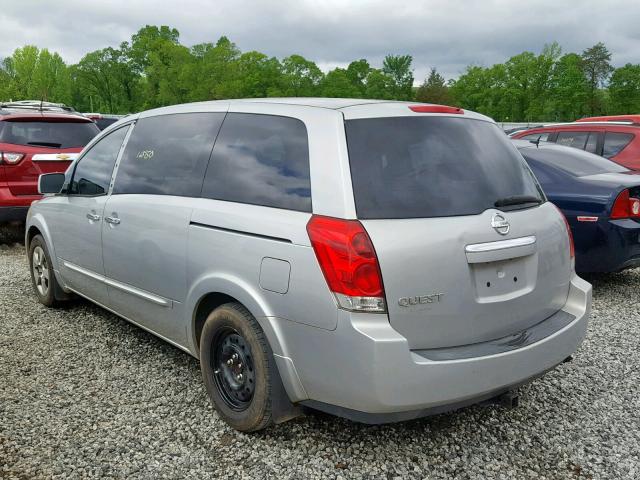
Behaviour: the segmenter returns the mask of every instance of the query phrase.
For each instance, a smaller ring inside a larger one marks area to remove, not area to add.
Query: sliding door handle
[[[104,218],[105,222],[110,223],[108,224],[116,225],[120,224],[120,219],[116,217],[109,216]]]
[[[101,216],[97,214],[93,213],[87,213],[85,217],[91,221],[95,222],[100,220]]]

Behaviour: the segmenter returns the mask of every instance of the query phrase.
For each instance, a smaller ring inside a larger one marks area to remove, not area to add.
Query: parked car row
[[[48,196],[32,205],[27,220],[26,245],[35,293],[40,302],[53,308],[76,294],[90,299],[200,359],[204,383],[220,416],[236,429],[249,432],[294,417],[307,407],[370,423],[397,421],[450,410],[484,400],[513,401],[514,389],[570,358],[585,336],[591,303],[591,285],[576,275],[571,228],[560,211],[546,196],[524,158],[490,118],[454,107],[400,102],[333,99],[260,99],[179,105],[135,114],[112,125],[91,141],[66,172],[40,176],[40,191]]]
[[[514,389],[570,357],[585,335],[592,288],[574,272],[619,271],[640,265],[640,175],[616,162],[630,158],[627,148],[635,142],[632,122],[588,122],[540,127],[513,134],[511,142],[491,119],[456,107],[398,102],[327,99],[262,99],[210,102],[157,109],[115,120],[101,133],[91,118],[53,106],[29,112],[27,105],[0,111],[3,169],[0,191],[30,185],[30,195],[14,193],[28,210],[26,243],[34,289],[40,302],[53,308],[79,294],[200,358],[205,385],[218,412],[231,426],[244,431],[257,430],[311,408],[370,423],[402,420],[453,409],[487,399],[512,398]],[[66,131],[79,126],[88,131],[81,141]]]
[[[602,156],[633,170],[640,170],[640,124],[628,121],[588,121],[584,120],[570,123],[549,125],[516,132],[512,134],[512,138],[533,141],[546,141],[579,149]]]
[[[537,177],[550,200],[560,207],[570,223],[576,244],[576,269],[580,272],[613,272],[640,266],[640,122],[640,115],[625,115],[621,116],[583,118],[572,123],[547,125],[512,133],[511,138],[529,141],[518,143],[518,147]]]

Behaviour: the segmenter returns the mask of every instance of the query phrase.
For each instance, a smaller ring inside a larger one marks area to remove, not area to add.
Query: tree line
[[[32,99],[66,103],[81,111],[96,111],[106,113],[129,113],[160,106],[203,100],[282,96],[312,96],[411,100],[454,105],[484,113],[499,121],[564,121],[597,114],[640,113],[640,64],[614,68],[611,64],[611,54],[603,43],[598,43],[580,53],[563,53],[558,43],[547,44],[540,54],[524,52],[491,67],[471,65],[456,79],[446,80],[434,67],[418,87],[414,87],[413,58],[409,55],[387,55],[380,68],[375,68],[365,59],[354,60],[345,68],[339,67],[325,73],[312,61],[296,54],[280,59],[255,51],[243,52],[224,35],[215,43],[202,43],[189,47],[180,43],[178,29],[146,25],[117,48],[108,47],[88,53],[76,64],[66,64],[59,54],[30,45],[19,48],[0,62],[0,101]]]

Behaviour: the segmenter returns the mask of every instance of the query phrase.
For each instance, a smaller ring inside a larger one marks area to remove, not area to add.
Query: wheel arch
[[[39,213],[35,213],[28,218],[25,230],[25,247],[28,253],[31,242],[36,235],[40,234],[43,238],[47,247],[53,266],[54,270],[59,271],[58,259],[55,251],[55,247],[52,240],[50,231],[43,216]]]
[[[244,282],[237,277],[221,274],[211,274],[198,279],[189,291],[186,303],[187,311],[191,313],[187,334],[188,348],[197,359],[200,353],[199,342],[205,320],[211,311],[224,303],[237,302],[244,306],[255,318],[265,334],[276,363],[281,383],[289,399],[298,400],[308,398],[296,370],[288,356],[285,342],[275,317],[259,291]]]
[[[268,317],[273,317],[271,310],[265,301],[260,291],[238,278],[230,275],[213,273],[198,279],[189,290],[186,303],[187,311],[192,315],[188,324],[187,338],[190,344],[190,348],[195,356],[199,356],[199,342],[204,322],[211,311],[224,303],[237,302],[243,305],[256,319],[263,330],[271,348],[275,354],[282,355],[282,340]]]

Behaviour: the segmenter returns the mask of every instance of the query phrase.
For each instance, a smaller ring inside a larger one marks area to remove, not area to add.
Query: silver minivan
[[[368,423],[405,420],[507,396],[516,388],[571,357],[585,335],[591,302],[591,286],[575,275],[572,240],[564,217],[547,199],[521,156],[492,120],[481,115],[447,106],[366,100],[293,98],[216,101],[166,107],[129,116],[108,128],[90,143],[65,174],[42,175],[39,187],[45,197],[30,207],[25,242],[38,301],[53,308],[77,293],[200,359],[205,386],[220,416],[237,430],[252,431],[294,417],[308,407]]]

